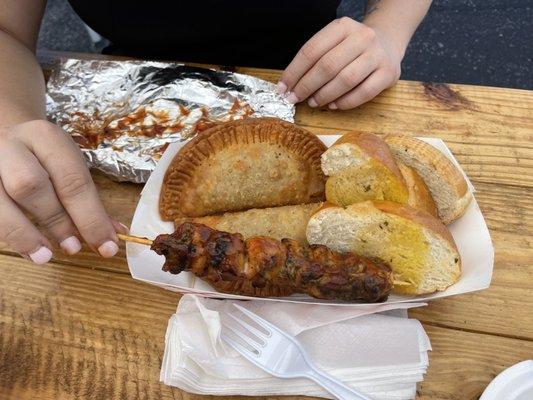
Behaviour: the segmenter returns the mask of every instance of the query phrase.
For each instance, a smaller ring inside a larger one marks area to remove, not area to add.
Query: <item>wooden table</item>
[[[432,342],[429,371],[418,391],[418,399],[477,399],[488,383],[502,370],[522,360],[533,358],[533,150],[533,92],[528,91],[461,85],[440,85],[402,81],[366,105],[352,111],[338,112],[308,108],[305,104],[297,107],[296,122],[314,132],[324,134],[359,130],[383,134],[395,132],[443,138],[458,159],[476,187],[476,197],[485,216],[496,250],[494,274],[490,290],[434,301],[427,307],[411,311],[409,316],[421,320]],[[159,384],[159,375],[167,320],[175,310],[180,295],[132,280],[128,271],[123,250],[112,260],[102,260],[86,249],[75,257],[67,258],[59,254],[47,266],[36,266],[19,257],[4,246],[0,246],[0,399],[92,399],[208,399]],[[94,179],[109,213],[126,223],[130,223],[142,185],[114,182],[95,172]],[[250,74],[274,82],[279,78],[279,71],[237,68],[238,72]]]

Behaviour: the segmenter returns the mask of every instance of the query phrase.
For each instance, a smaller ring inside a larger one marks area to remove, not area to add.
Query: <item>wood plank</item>
[[[384,92],[373,101],[354,110],[339,112],[328,112],[311,109],[305,105],[297,106],[296,123],[314,127],[313,131],[317,132],[334,130],[341,132],[356,130],[372,132],[380,134],[403,133],[421,136],[438,137],[444,139],[471,179],[480,182],[495,183],[533,187],[533,117],[530,110],[533,109],[533,92],[517,91],[510,94],[505,89],[472,87],[451,85],[457,93],[476,105],[474,109],[465,108],[449,109],[427,96],[421,83],[411,82],[399,82],[396,87]]]
[[[419,390],[419,399],[477,399],[488,382],[503,369],[532,355],[533,317],[531,311],[531,268],[533,257],[532,228],[533,144],[533,92],[519,90],[461,85],[429,85],[417,82],[400,81],[395,87],[386,91],[371,102],[355,110],[339,112],[311,109],[304,104],[297,107],[296,122],[316,133],[342,133],[353,129],[383,134],[400,132],[439,137],[446,141],[476,186],[478,200],[487,220],[496,249],[495,271],[491,288],[482,292],[431,302],[429,307],[412,311],[411,315],[423,321],[434,345],[428,377]],[[111,260],[103,260],[87,251],[73,258],[57,257],[57,263],[44,267],[34,266],[21,259],[0,255],[0,394],[0,398],[12,399],[131,398],[156,398],[203,399],[208,397],[190,395],[158,384],[158,375],[167,318],[174,311],[178,295],[130,280],[123,253]],[[140,185],[117,184],[98,174],[94,175],[108,213],[129,224],[140,190]],[[276,82],[280,71],[236,68],[238,72],[246,73]],[[0,253],[10,252],[0,245]]]
[[[479,331],[483,331],[501,335],[523,337],[533,339],[533,314],[530,309],[531,305],[531,266],[533,262],[533,205],[530,200],[530,189],[526,188],[476,182],[477,192],[476,196],[487,221],[495,246],[495,271],[490,289],[475,294],[463,295],[432,302],[427,308],[412,311],[411,315],[425,322],[442,326]],[[94,177],[105,205],[110,214],[129,225],[140,191],[141,185],[116,183],[96,172]],[[62,264],[83,266],[88,268],[129,274],[125,257],[124,247],[122,245],[120,254],[112,259],[102,259],[87,248],[74,257],[67,257],[58,252],[55,259]]]
[[[493,275],[493,281],[490,288],[480,292],[455,296],[429,302],[427,307],[416,309],[409,311],[409,316],[431,325],[458,329],[475,332],[482,332],[507,337],[533,340],[533,314],[531,310],[531,265],[518,265],[513,262],[506,265],[498,264]]]
[[[0,398],[19,399],[113,399],[174,398],[171,389],[157,383],[167,318],[174,312],[178,298],[176,294],[135,282],[127,276],[82,268],[50,265],[42,268],[12,257],[0,256],[0,268],[2,275],[0,284]]]
[[[214,397],[191,395],[159,383],[159,373],[164,347],[164,337],[168,319],[175,310],[179,298],[178,294],[137,282],[124,275],[82,268],[50,264],[44,267],[38,267],[24,260],[0,255],[0,388],[0,398],[8,400],[40,399],[45,400],[68,399],[114,400],[165,399],[206,399]],[[240,398],[222,396],[222,400]]]
[[[352,130],[372,131],[379,134],[398,133],[439,137],[446,141],[471,178],[477,181],[533,187],[533,176],[531,169],[533,162],[533,91],[479,86],[425,83],[401,80],[394,87],[385,91],[374,100],[354,110],[333,112],[325,109],[313,109],[304,104],[297,106],[296,123],[313,128],[314,132],[346,132]],[[281,71],[239,67],[230,69],[274,82],[279,79]],[[70,53],[42,52],[40,59],[48,65],[59,56],[86,58],[113,59],[107,56]]]
[[[430,354],[430,366],[425,379],[419,386],[417,400],[477,400],[494,377],[507,368],[521,361],[531,358],[533,351],[533,342],[475,333],[457,331],[424,325],[426,331],[431,339],[433,350]]]
[[[396,86],[384,92],[374,100],[354,110],[333,112],[323,109],[313,109],[304,104],[297,105],[296,123],[310,128],[316,133],[344,133],[351,130],[365,131],[380,134],[403,133],[421,136],[439,137],[445,140],[472,179],[483,182],[492,182],[533,187],[533,176],[531,172],[533,165],[533,95],[532,91],[464,85],[430,85],[420,82],[400,81]],[[259,70],[243,68],[237,71],[251,74],[270,81],[276,81],[279,75],[272,71],[263,72]],[[437,95],[432,88],[437,88]]]
[[[495,264],[491,287],[484,291],[430,302],[427,308],[410,311],[410,316],[431,324],[475,331],[481,331],[506,336],[533,339],[533,315],[531,311],[532,299],[531,288],[533,257],[533,205],[531,201],[531,189],[482,183],[476,183],[477,190],[476,197],[487,221],[495,249]]]
[[[35,266],[24,260],[0,255],[0,376],[0,398],[12,400],[39,399],[43,400],[62,399],[207,399],[212,397],[190,395],[160,384],[158,378],[167,320],[175,310],[179,295],[151,286],[136,282],[124,275],[72,266],[51,264],[44,267]],[[433,344],[429,373],[419,392],[419,399],[476,399],[488,382],[503,369],[533,354],[533,342],[453,330],[427,325],[427,329]],[[305,397],[282,397],[287,400],[305,399]],[[223,400],[236,399],[240,397],[219,397]],[[269,397],[273,400],[281,397]]]

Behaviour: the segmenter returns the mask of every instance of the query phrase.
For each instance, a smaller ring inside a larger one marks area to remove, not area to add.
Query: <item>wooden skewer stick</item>
[[[118,238],[124,241],[136,243],[151,246],[153,242],[153,241],[149,239],[130,235],[121,234],[117,234]],[[393,284],[396,286],[406,286],[411,285],[411,283],[404,281],[394,279]]]
[[[153,241],[149,239],[130,235],[128,235],[117,233],[118,238],[124,241],[147,245],[150,246],[152,245]]]

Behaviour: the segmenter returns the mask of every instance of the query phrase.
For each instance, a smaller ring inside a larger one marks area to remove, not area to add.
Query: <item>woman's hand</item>
[[[386,38],[377,30],[347,17],[343,17],[332,22],[312,37],[301,49],[284,72],[278,84],[278,91],[282,93],[290,90],[289,101],[295,103],[308,99],[309,106],[314,107],[329,105],[329,109],[348,109],[356,107],[372,99],[382,91],[396,83],[400,75],[400,64],[405,50],[401,44]]]
[[[35,120],[8,127],[0,128],[0,241],[8,243],[15,250],[38,264],[47,263],[52,257],[52,241],[57,242],[67,254],[77,253],[81,248],[78,234],[88,243],[90,247],[104,257],[113,257],[118,251],[116,231],[124,230],[108,217],[99,199],[98,194],[78,147],[60,128],[44,120]],[[33,223],[27,216],[31,216]]]

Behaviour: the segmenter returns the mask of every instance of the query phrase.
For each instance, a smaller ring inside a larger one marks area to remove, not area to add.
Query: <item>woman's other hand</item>
[[[310,107],[329,106],[330,109],[352,109],[372,99],[382,91],[396,83],[400,75],[400,65],[403,54],[402,46],[386,39],[375,29],[347,17],[343,17],[332,22],[316,34],[303,46],[283,73],[278,86],[278,91],[283,92],[290,91],[288,100],[295,103],[307,100]]]

